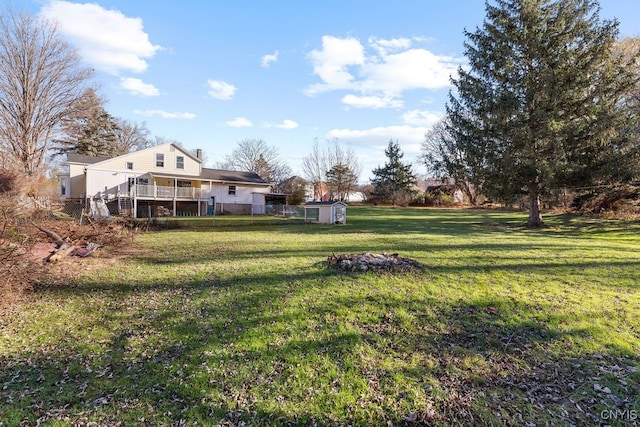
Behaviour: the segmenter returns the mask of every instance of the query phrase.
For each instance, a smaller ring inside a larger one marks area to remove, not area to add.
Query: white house
[[[195,157],[176,144],[169,143],[110,158],[89,156],[70,153],[67,157],[68,172],[59,174],[59,194],[62,199],[77,199],[83,202],[93,199],[103,199],[111,212],[139,217],[160,216],[200,216],[218,213],[239,213],[264,212],[265,197],[270,191],[270,185],[254,173],[203,168],[200,150]]]

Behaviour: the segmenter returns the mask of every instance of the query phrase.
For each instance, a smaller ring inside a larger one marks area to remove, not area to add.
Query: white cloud
[[[294,121],[287,119],[286,119],[280,124],[274,126],[277,128],[288,130],[294,129],[298,127],[298,123]]]
[[[307,55],[313,64],[314,74],[318,75],[324,83],[313,85],[306,90],[307,95],[315,95],[322,92],[338,89],[347,89],[353,87],[354,83],[354,76],[349,72],[348,67],[358,65],[363,65],[365,62],[365,55],[364,48],[360,41],[351,37],[343,39],[331,36],[322,36],[322,50],[314,50]]]
[[[442,113],[430,111],[418,110],[411,110],[403,113],[401,117],[402,124],[398,125],[384,126],[361,130],[353,129],[333,129],[327,135],[327,139],[338,138],[356,146],[369,147],[386,147],[390,139],[398,140],[401,145],[406,152],[417,154],[424,139],[425,133],[437,122],[443,117]]]
[[[187,112],[169,112],[162,110],[134,110],[134,113],[144,115],[148,117],[152,117],[156,116],[167,119],[192,119],[196,118],[196,114]]]
[[[374,91],[390,92],[397,94],[407,90],[421,89],[436,90],[450,85],[450,76],[455,75],[460,62],[450,57],[436,55],[426,49],[411,49],[385,56],[383,62],[370,62],[361,68],[363,78],[360,84],[360,90],[365,92]]]
[[[436,90],[450,86],[450,76],[455,76],[459,66],[464,63],[464,59],[435,54],[427,49],[412,47],[413,42],[424,42],[418,38],[379,39],[374,37],[369,37],[367,50],[359,40],[352,37],[341,38],[325,35],[322,39],[322,50],[312,50],[308,55],[314,74],[320,78],[321,82],[308,86],[305,90],[306,95],[313,96],[327,91],[344,90],[354,92],[341,98],[344,104],[360,108],[381,108],[402,106],[402,95],[405,91],[421,89]]]
[[[360,130],[348,129],[334,129],[327,133],[327,140],[337,139],[356,146],[380,149],[386,147],[390,140],[397,140],[406,154],[418,154],[425,134],[428,129],[427,127],[419,127],[407,125],[394,125],[385,127],[377,127],[369,129]]]
[[[351,94],[343,97],[342,102],[349,106],[357,108],[372,108],[376,109],[383,108],[399,108],[403,106],[403,102],[390,96],[358,96]]]
[[[115,10],[107,10],[97,4],[89,3],[74,3],[62,0],[54,0],[45,5],[41,11],[42,16],[57,23],[60,33],[70,40],[79,50],[83,58],[95,68],[115,75],[123,71],[127,71],[140,73],[146,70],[148,66],[146,59],[153,57],[161,47],[150,42],[148,34],[144,32],[142,19],[127,17],[122,12]]]
[[[387,39],[379,39],[371,36],[368,40],[369,44],[382,56],[386,56],[389,51],[395,51],[408,49],[411,45],[411,39],[407,38],[400,38],[385,40]]]
[[[237,117],[232,120],[225,123],[227,126],[237,128],[243,128],[252,127],[253,125],[251,121],[243,117]]]
[[[261,62],[261,66],[265,68],[269,67],[271,63],[276,62],[278,59],[279,51],[277,50],[272,54],[268,54],[263,56]]]
[[[439,112],[416,110],[411,110],[404,113],[403,112],[402,119],[405,124],[417,126],[425,126],[429,127],[432,126],[443,118],[443,114]]]
[[[150,96],[158,96],[160,92],[156,87],[150,84],[144,83],[141,79],[124,77],[120,79],[120,87],[128,91],[133,95]]]
[[[208,92],[210,96],[217,99],[224,100],[231,100],[237,89],[234,85],[227,83],[223,81],[209,79],[207,82],[209,88]]]

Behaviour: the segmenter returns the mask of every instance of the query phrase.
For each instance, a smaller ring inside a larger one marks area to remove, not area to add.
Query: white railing
[[[176,192],[176,197],[179,198],[201,198],[201,194],[202,192],[200,188],[190,187],[177,187],[175,188]]]
[[[134,194],[137,197],[150,197],[168,199],[178,198],[179,199],[198,199],[202,198],[202,189],[193,187],[170,187],[166,186],[144,185],[137,184],[139,185],[135,185]]]

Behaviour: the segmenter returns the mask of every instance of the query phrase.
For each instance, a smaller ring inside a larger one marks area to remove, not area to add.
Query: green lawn
[[[85,275],[73,283],[39,287],[31,302],[0,318],[0,425],[83,425],[94,422],[98,425],[332,425],[592,425],[596,424],[633,425],[640,420],[640,224],[564,216],[546,216],[547,228],[533,231],[523,227],[527,215],[510,212],[349,207],[346,226],[253,222],[221,218],[214,228],[210,218],[181,229],[147,233],[136,239],[146,250],[119,265]],[[329,269],[324,262],[330,254],[392,251],[425,264],[424,272],[397,274],[348,274]]]

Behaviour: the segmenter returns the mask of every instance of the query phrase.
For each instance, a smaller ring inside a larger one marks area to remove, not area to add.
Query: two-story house
[[[59,192],[61,199],[75,199],[84,202],[94,199],[103,199],[112,213],[141,217],[170,216],[200,216],[218,213],[264,213],[265,197],[270,193],[270,185],[255,173],[202,168],[201,150],[195,157],[177,144],[169,143],[111,158],[87,156],[70,153],[67,158],[68,172],[59,174]]]

